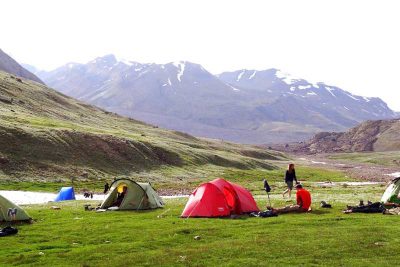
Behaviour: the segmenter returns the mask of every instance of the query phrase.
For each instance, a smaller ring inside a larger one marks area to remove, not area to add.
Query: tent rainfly
[[[70,200],[75,200],[75,196],[73,187],[62,187],[55,199],[54,201],[56,202]]]
[[[220,217],[229,216],[234,214],[239,215],[245,213],[255,212],[259,211],[256,203],[251,193],[244,188],[238,185],[220,178],[214,180],[203,184],[193,191],[180,217]]]
[[[103,202],[100,207],[100,209],[107,209],[111,207],[117,207],[118,210],[138,210],[153,209],[160,208],[164,206],[164,202],[163,201],[149,183],[138,183],[129,179],[117,179],[110,185],[110,189]],[[123,193],[124,187],[126,191],[122,199],[118,201],[119,196]],[[118,202],[118,205],[114,204]]]
[[[13,209],[13,211],[15,214],[15,221],[27,221],[31,220],[31,217],[20,207],[1,195],[0,196],[0,221],[12,221],[11,215],[10,217],[9,214],[9,209]]]
[[[386,203],[390,202],[392,203],[396,203],[400,204],[400,200],[399,196],[400,190],[400,177],[396,177],[398,178],[393,179],[389,185],[387,187],[383,195],[382,196],[381,201],[382,203]]]

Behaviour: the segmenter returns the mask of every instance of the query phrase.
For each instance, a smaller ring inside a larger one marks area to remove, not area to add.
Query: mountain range
[[[167,128],[186,132],[194,135],[221,139],[244,143],[266,143],[304,140],[321,131],[343,131],[365,120],[395,118],[396,114],[379,98],[370,98],[354,95],[337,87],[319,83],[311,83],[303,79],[295,78],[276,69],[260,70],[241,70],[214,75],[198,64],[184,61],[164,64],[144,64],[130,61],[118,60],[113,54],[95,59],[85,64],[70,63],[49,72],[41,71],[35,72],[45,83],[65,94],[114,112]]]

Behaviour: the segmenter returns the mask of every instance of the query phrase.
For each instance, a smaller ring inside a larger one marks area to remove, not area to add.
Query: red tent
[[[220,178],[201,185],[191,194],[187,203],[182,213],[181,217],[219,217],[228,216],[232,214],[240,214],[259,211],[259,210],[253,197],[249,191],[238,185]]]

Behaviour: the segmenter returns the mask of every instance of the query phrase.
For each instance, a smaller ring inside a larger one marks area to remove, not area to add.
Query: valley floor
[[[44,266],[243,266],[321,265],[332,266],[396,266],[400,258],[393,248],[400,246],[400,240],[395,233],[399,228],[400,216],[376,214],[343,214],[346,205],[356,205],[361,200],[379,201],[385,189],[385,183],[361,183],[367,180],[382,180],[352,175],[356,173],[364,174],[366,169],[375,170],[387,181],[392,178],[386,175],[397,171],[396,162],[390,162],[380,154],[352,155],[299,156],[294,160],[299,179],[311,193],[313,199],[312,212],[305,214],[287,214],[269,218],[257,218],[244,216],[236,219],[183,219],[179,217],[188,198],[165,199],[166,208],[148,211],[110,212],[98,213],[84,210],[84,204],[98,205],[99,201],[82,200],[57,203],[61,210],[50,209],[55,203],[30,205],[24,205],[25,210],[34,218],[35,223],[17,225],[18,235],[0,238],[0,265]],[[287,162],[281,162],[279,170],[248,170],[226,169],[220,175],[250,189],[261,210],[266,207],[268,200],[262,188],[262,179],[267,178],[272,186],[271,201],[273,208],[293,203],[295,199],[283,199],[281,194],[285,187],[282,178]],[[163,194],[189,192],[206,179],[197,178],[187,182],[178,180],[173,183],[165,181],[154,186]],[[18,184],[9,183],[1,186],[16,190],[24,186],[35,191],[55,191],[61,184]],[[333,205],[332,209],[319,208],[319,203],[323,200]],[[218,170],[213,170],[207,175],[216,177]],[[389,164],[376,163],[378,158]],[[90,185],[99,188],[101,184]],[[76,185],[83,187],[89,184]]]
[[[383,266],[396,265],[400,257],[392,248],[400,246],[400,239],[394,234],[399,228],[400,217],[378,214],[344,214],[340,211],[348,204],[357,204],[360,199],[378,200],[384,188],[380,185],[369,185],[365,186],[342,186],[327,188],[317,186],[309,188],[313,195],[313,212],[305,214],[288,214],[270,218],[254,218],[245,216],[237,219],[185,219],[179,218],[187,199],[167,199],[165,209],[136,212],[110,212],[98,213],[91,211],[84,211],[83,205],[97,201],[73,201],[58,203],[62,210],[50,210],[52,204],[24,206],[36,222],[17,226],[20,231],[17,235],[0,239],[0,265],[45,266],[212,266],[220,265],[229,266],[325,265],[336,266]],[[290,204],[276,189],[271,200],[274,207]],[[267,200],[266,196],[261,194],[256,196],[259,207],[265,207]],[[318,204],[321,199],[333,204],[333,209],[321,209]],[[194,236],[200,236],[200,240],[195,240]]]

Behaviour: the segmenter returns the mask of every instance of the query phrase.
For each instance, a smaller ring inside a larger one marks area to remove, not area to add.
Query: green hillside
[[[193,177],[197,179],[212,175],[221,175],[226,169],[275,169],[273,162],[285,158],[282,154],[272,152],[252,146],[246,146],[215,140],[200,139],[183,133],[163,129],[111,113],[96,107],[88,105],[61,94],[41,84],[18,78],[0,71],[0,180],[5,181],[41,181],[54,182],[73,179],[89,181],[107,179],[118,176],[139,177],[144,180],[163,182],[181,182]]]

